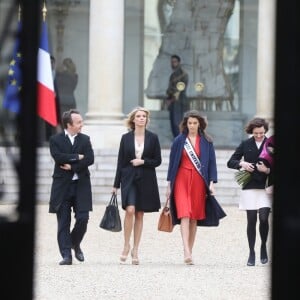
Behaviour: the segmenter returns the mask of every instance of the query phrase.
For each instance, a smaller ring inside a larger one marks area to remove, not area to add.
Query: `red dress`
[[[179,219],[186,217],[194,220],[198,220],[205,219],[206,187],[204,180],[196,170],[184,149],[182,155],[180,164],[176,178],[175,182],[174,193],[177,215]],[[198,135],[196,139],[195,150],[196,154],[200,157],[200,136]]]

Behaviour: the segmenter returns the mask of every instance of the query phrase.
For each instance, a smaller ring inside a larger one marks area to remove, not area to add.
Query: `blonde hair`
[[[147,126],[150,120],[150,111],[143,107],[137,106],[127,115],[127,119],[125,120],[127,128],[130,130],[134,130],[135,128],[135,123],[133,122],[136,114],[138,111],[142,111],[146,113],[147,120],[146,121],[146,126]]]

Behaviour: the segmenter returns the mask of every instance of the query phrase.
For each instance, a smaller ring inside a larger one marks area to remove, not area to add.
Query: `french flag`
[[[54,86],[51,64],[50,54],[48,48],[48,31],[46,21],[42,21],[42,28],[40,44],[38,51],[38,70],[37,74],[38,88],[37,113],[40,117],[53,126],[57,126],[58,122],[55,97]]]

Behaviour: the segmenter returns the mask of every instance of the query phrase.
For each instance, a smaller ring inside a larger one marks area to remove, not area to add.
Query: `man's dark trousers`
[[[77,212],[76,205],[75,201],[76,197],[77,181],[75,180],[70,186],[67,194],[65,199],[62,203],[59,209],[56,214],[57,218],[58,225],[57,238],[60,251],[63,258],[67,258],[71,257],[71,247],[79,247],[82,240],[86,231],[89,217],[89,211]],[[71,211],[72,207],[75,214],[75,223],[73,228],[70,233],[71,219]]]

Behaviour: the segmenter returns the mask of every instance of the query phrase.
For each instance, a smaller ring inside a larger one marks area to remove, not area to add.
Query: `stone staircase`
[[[107,203],[110,198],[115,172],[117,157],[117,149],[95,149],[95,161],[94,165],[90,167],[94,202]],[[216,197],[221,204],[226,204],[230,205],[238,203],[240,188],[234,180],[234,170],[228,169],[226,163],[233,150],[225,150],[217,149],[216,152],[218,171],[218,182],[216,185]],[[37,149],[37,201],[40,202],[48,203],[52,179],[53,163],[48,147],[42,147]],[[0,183],[4,181],[4,194],[2,198],[2,202],[9,203],[13,203],[17,201],[18,197],[18,184],[12,161],[5,148],[1,147],[0,150],[1,163],[0,167]],[[165,199],[166,183],[166,179],[169,156],[169,149],[162,149],[162,164],[157,169],[157,176],[162,203]],[[11,149],[12,155],[17,155],[17,149]]]

